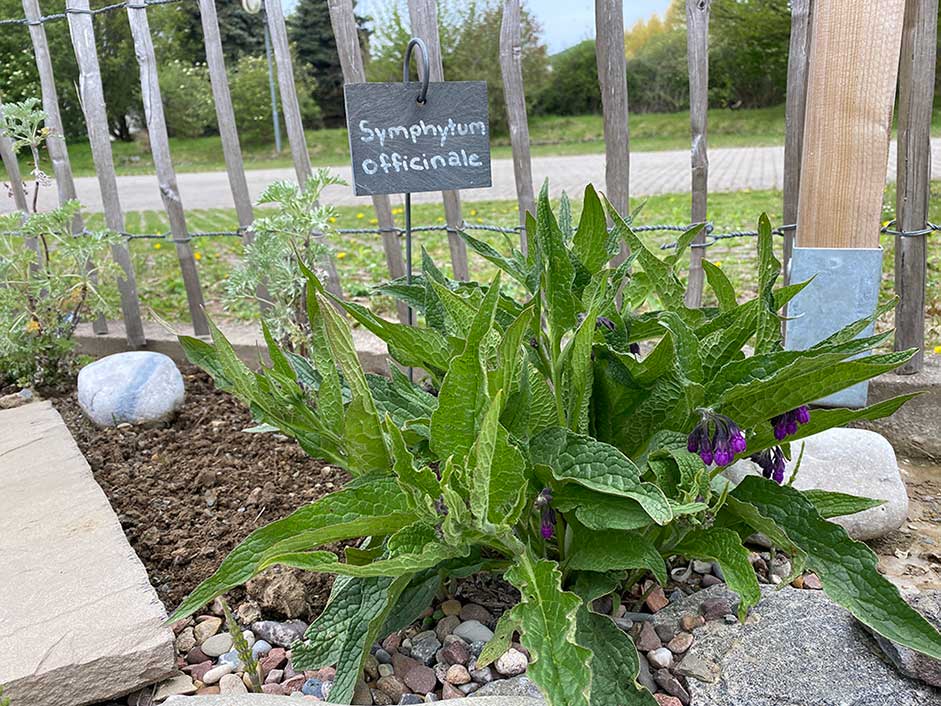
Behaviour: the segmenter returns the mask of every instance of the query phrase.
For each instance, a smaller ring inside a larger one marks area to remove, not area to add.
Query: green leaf
[[[614,624],[610,617],[590,611],[587,607],[583,606],[578,609],[576,638],[579,644],[592,651],[590,706],[656,706],[657,702],[645,688],[637,684],[636,680],[640,666],[636,648],[630,637]]]
[[[406,444],[402,433],[388,415],[385,426],[390,438],[393,457],[393,470],[403,491],[412,499],[416,510],[429,507],[440,495],[440,483],[431,468],[427,467],[416,469],[413,456]]]
[[[622,571],[597,572],[585,571],[576,572],[576,576],[573,588],[574,592],[579,595],[584,603],[589,604],[596,600],[612,593],[620,588],[626,576],[626,572]]]
[[[737,306],[737,301],[735,291],[732,284],[721,268],[709,261],[704,259],[702,263],[708,283],[713,290],[717,298],[720,311],[727,311],[733,309]]]
[[[592,275],[602,270],[608,261],[607,243],[609,238],[604,208],[593,186],[589,183],[585,189],[580,218],[572,243],[572,250],[579,260]]]
[[[566,412],[569,428],[577,433],[587,433],[588,429],[589,406],[592,383],[592,348],[594,339],[597,314],[596,308],[591,308],[577,329],[568,350],[564,375],[565,387],[568,393],[567,408]]]
[[[473,237],[464,231],[459,231],[460,236],[475,252],[509,275],[515,280],[525,286],[531,291],[529,275],[524,263],[515,258],[508,258],[488,244]]]
[[[398,599],[387,615],[377,637],[381,638],[392,633],[403,629],[413,624],[427,608],[431,606],[441,584],[441,576],[436,568],[419,572],[413,576],[409,584],[401,593]]]
[[[558,510],[565,513],[574,511],[577,519],[590,530],[632,530],[644,528],[651,524],[651,518],[637,501],[627,498],[600,493],[579,485],[567,484],[553,493],[553,506]]]
[[[572,293],[572,287],[575,273],[557,223],[549,205],[548,180],[543,184],[537,202],[537,226],[534,239],[543,257],[544,273],[544,290],[547,320],[554,344],[561,340],[562,335],[575,323],[575,303]]]
[[[566,564],[567,570],[603,572],[614,570],[637,569],[648,569],[662,586],[668,582],[665,562],[652,542],[641,534],[634,532],[622,532],[577,530],[575,534],[571,554]]]
[[[850,515],[883,505],[886,501],[836,492],[813,489],[802,491],[803,495],[812,502],[818,513],[825,519]]]
[[[363,665],[369,653],[369,647],[377,638],[379,629],[411,578],[407,575],[398,578],[380,577],[361,579],[338,579],[323,613],[308,627],[304,642],[295,644],[292,649],[292,662],[300,670],[313,670],[335,665],[337,670],[331,693],[331,700],[336,703],[350,703],[357,682],[361,677]]]
[[[780,263],[774,255],[772,229],[767,214],[762,213],[758,222],[758,287],[759,313],[757,321],[755,352],[761,354],[779,350],[782,346],[782,337],[781,324],[776,305],[773,287],[781,269]]]
[[[472,303],[452,291],[446,287],[432,280],[430,283],[443,308],[445,316],[445,329],[449,335],[465,338],[474,318],[476,310]]]
[[[202,582],[183,602],[170,618],[171,622],[192,614],[214,598],[247,581],[255,575],[270,554],[291,551],[303,551],[328,543],[361,536],[390,534],[415,521],[406,498],[393,477],[361,477],[344,488],[298,510],[287,517],[255,530],[229,554],[212,576]]]
[[[520,624],[515,618],[512,610],[503,613],[496,625],[494,631],[494,636],[486,643],[477,659],[477,668],[481,669],[491,664],[501,656],[510,648],[513,635],[520,628]]]
[[[590,706],[591,678],[590,669],[591,651],[579,645],[576,640],[576,614],[582,602],[577,595],[562,589],[561,574],[556,563],[545,559],[535,561],[524,554],[506,574],[506,579],[521,592],[521,603],[512,609],[513,619],[519,622],[523,643],[531,654],[528,674],[543,692],[549,706]]]
[[[388,473],[391,469],[391,459],[383,438],[378,414],[370,397],[355,397],[347,407],[344,417],[344,443],[347,453],[346,469],[354,475],[361,475],[369,473]]]
[[[227,380],[222,366],[212,345],[200,339],[188,336],[180,335],[178,340],[188,360],[209,374],[218,388],[224,391],[232,391],[232,386]]]
[[[806,553],[806,567],[819,576],[827,595],[875,632],[892,641],[937,659],[941,659],[941,634],[902,599],[897,588],[876,570],[877,558],[866,545],[850,539],[843,528],[821,518],[811,501],[794,488],[778,485],[761,477],[746,477],[732,492],[731,497],[753,506],[760,515],[774,522],[796,546]]]
[[[655,485],[641,481],[641,471],[633,462],[614,447],[587,436],[579,435],[562,428],[550,428],[531,440],[530,451],[532,463],[547,466],[556,480],[574,482],[591,489],[611,495],[618,495],[634,499],[640,504],[652,519],[659,524],[667,524],[673,516],[667,499]]]
[[[761,591],[753,568],[749,560],[749,552],[742,544],[739,535],[732,530],[715,527],[707,529],[695,530],[688,533],[675,548],[675,552],[687,557],[718,562],[724,575],[729,588],[740,596],[739,618],[743,622],[750,608],[758,603],[761,597]]]

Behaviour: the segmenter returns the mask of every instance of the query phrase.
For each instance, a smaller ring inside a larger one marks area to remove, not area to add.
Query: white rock
[[[174,695],[183,695],[194,694],[197,690],[191,677],[185,674],[180,674],[158,684],[153,696],[153,701],[156,702],[164,700]]]
[[[235,674],[226,674],[219,680],[220,695],[225,695],[229,696],[248,693],[248,691],[241,677]]]
[[[223,663],[207,671],[204,675],[202,681],[208,685],[214,684],[220,681],[225,676],[231,674],[234,670],[234,665],[227,663]]]
[[[860,540],[874,539],[899,528],[906,519],[908,512],[908,497],[899,469],[894,450],[887,440],[878,433],[862,429],[834,428],[791,444],[793,461],[788,463],[785,478],[789,478],[803,445],[804,453],[794,487],[802,490],[819,489],[884,500],[884,504],[857,514],[832,519],[843,526],[851,537]],[[744,459],[729,467],[723,474],[737,484],[748,474],[760,473],[758,466]]]
[[[667,669],[671,667],[673,663],[673,655],[671,651],[664,647],[662,647],[647,653],[647,659],[650,665],[655,669]]]
[[[143,424],[154,424],[168,420],[182,406],[184,398],[184,384],[181,374],[171,359],[163,354],[141,351],[133,351],[107,356],[86,366],[78,374],[78,399],[80,407],[93,422],[100,426],[115,426],[122,423]]]
[[[516,676],[526,672],[528,665],[528,660],[526,655],[514,648],[510,648],[496,660],[495,667],[496,671],[505,676],[510,677]]]
[[[232,636],[228,633],[218,633],[206,639],[200,646],[203,652],[209,657],[218,657],[232,650],[233,646],[233,641]]]

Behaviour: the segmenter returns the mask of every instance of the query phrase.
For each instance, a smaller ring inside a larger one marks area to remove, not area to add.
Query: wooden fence
[[[196,335],[208,334],[200,283],[170,151],[147,12],[150,6],[180,0],[132,0],[92,11],[87,0],[66,0],[66,18],[79,68],[78,85],[108,228],[123,233],[124,221],[110,144],[93,19],[98,12],[126,9],[139,67],[145,116],[162,199],[167,212]],[[926,230],[930,168],[930,127],[934,80],[938,0],[906,0],[899,80],[897,230],[909,234]],[[606,162],[604,188],[613,205],[628,213],[630,202],[630,160],[624,35],[623,0],[595,0],[597,66],[602,97]],[[785,262],[795,242],[809,61],[815,0],[791,0],[792,26],[788,70],[784,180]],[[691,185],[690,223],[705,222],[708,216],[708,33],[710,0],[686,0],[690,99]],[[500,61],[510,133],[521,229],[525,226],[525,213],[535,205],[524,83],[521,69],[520,0],[505,0],[500,35]],[[198,2],[214,102],[228,178],[244,238],[250,241],[253,213],[226,72],[214,0],[182,0]],[[926,237],[899,237],[896,249],[896,289],[901,297],[896,313],[896,348],[924,347],[926,264]],[[75,193],[43,22],[64,16],[41,16],[38,0],[22,0],[40,77],[43,105],[54,133],[48,144],[61,202],[74,197]],[[311,173],[281,0],[266,0],[266,23],[271,36],[287,134],[297,178],[303,183]],[[354,83],[366,80],[351,0],[327,0],[345,82]],[[137,348],[145,343],[133,268],[127,246],[118,244],[112,251],[124,274],[118,283],[128,344]],[[426,40],[432,81],[444,80],[435,0],[407,0],[412,34]],[[391,278],[404,275],[401,243],[388,196],[372,198]],[[468,278],[467,249],[458,234],[463,222],[460,192],[442,192],[453,271],[457,278]],[[694,307],[702,302],[704,248],[691,249],[687,303]],[[8,140],[0,139],[0,155],[10,175],[17,207],[26,212],[28,204]],[[340,282],[331,262],[324,262],[330,289],[341,295]],[[918,372],[924,363],[921,353],[903,371]],[[96,332],[106,332],[106,323],[96,322]],[[521,230],[521,245],[525,250],[527,234]]]

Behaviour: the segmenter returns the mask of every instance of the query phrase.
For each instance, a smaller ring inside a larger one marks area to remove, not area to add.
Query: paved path
[[[783,182],[783,147],[717,148],[710,151],[709,189],[714,192],[726,192],[744,189],[781,189]],[[688,192],[690,187],[690,156],[687,150],[657,152],[638,152],[631,155],[631,194],[638,196]],[[580,194],[588,182],[604,188],[604,154],[555,157],[538,157],[533,159],[534,180],[537,186],[548,177],[554,197],[564,190],[573,195]],[[187,209],[234,207],[225,172],[183,173],[178,176],[182,202]],[[158,181],[154,175],[118,177],[119,191],[123,209],[133,211],[162,208]],[[493,186],[489,188],[463,191],[461,196],[468,201],[516,199],[512,160],[499,159],[492,162]],[[254,200],[272,180],[295,178],[293,169],[265,169],[248,171],[249,189]],[[97,181],[93,176],[76,179],[78,196],[87,211],[102,211]],[[331,187],[325,194],[325,199],[338,205],[371,205],[368,197],[353,197],[351,187]],[[941,179],[941,138],[932,139],[932,178]],[[41,196],[41,207],[48,208],[55,204],[55,189],[46,189]],[[413,202],[437,202],[440,198],[438,192],[414,195]],[[895,179],[895,143],[889,153],[889,182]],[[5,193],[0,198],[0,212],[11,211],[14,205]],[[350,181],[350,168],[346,166],[334,169],[346,180]]]

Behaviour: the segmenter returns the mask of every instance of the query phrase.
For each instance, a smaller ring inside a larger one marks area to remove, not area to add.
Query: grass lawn
[[[137,240],[130,242],[143,309],[171,322],[189,321],[186,299],[172,243],[149,240]],[[345,293],[392,317],[393,303],[384,297],[371,296],[371,286],[388,278],[380,238],[375,235],[337,235],[333,241]],[[237,238],[203,238],[193,242],[208,309],[217,319],[251,320],[257,312],[250,301],[225,311],[221,302],[226,278],[240,256],[241,244]],[[782,193],[775,191],[744,191],[737,193],[714,194],[710,198],[710,210],[717,232],[735,229],[754,229],[758,215],[765,210],[774,224],[781,223]],[[740,238],[722,241],[709,248],[708,258],[726,271],[740,292],[753,292],[756,280],[754,239]],[[929,235],[928,350],[941,343],[941,240]],[[638,217],[637,224],[684,223],[688,221],[689,195],[677,194],[650,197]],[[517,215],[514,201],[465,203],[464,217],[468,222],[514,226]],[[192,231],[232,229],[237,224],[234,211],[221,209],[188,211],[188,221]],[[418,263],[419,247],[425,247],[439,264],[450,269],[446,234],[434,232],[415,235],[415,259]],[[163,211],[127,213],[127,227],[130,232],[162,232],[169,228]],[[357,228],[374,226],[373,211],[347,207],[339,209],[336,228]],[[894,238],[883,235],[882,244],[885,249],[882,299],[893,297]],[[414,206],[414,224],[444,224],[443,209],[437,203]],[[472,277],[487,281],[495,272],[490,264],[470,252]],[[932,183],[931,220],[941,222],[941,181]],[[473,234],[500,249],[505,248],[503,235],[481,231]],[[884,221],[894,217],[894,186],[888,187],[885,194]],[[646,233],[647,242],[662,244],[674,241],[674,233]],[[89,226],[100,226],[100,216],[92,216]],[[891,316],[882,324],[891,326]],[[113,286],[111,296],[118,301]]]
[[[709,144],[713,147],[746,146],[783,144],[785,128],[784,105],[771,108],[735,111],[716,109],[709,111]],[[534,156],[604,152],[602,119],[600,115],[580,116],[536,116],[530,119],[530,134]],[[688,149],[690,141],[689,113],[683,112],[668,114],[630,114],[631,150],[636,151]],[[171,151],[177,171],[182,172],[225,170],[219,136],[199,138],[171,138]],[[307,142],[312,161],[317,166],[345,165],[350,160],[346,129],[307,130]],[[153,164],[148,148],[140,142],[115,142],[112,146],[117,174],[153,173]],[[292,167],[286,136],[282,154],[275,154],[273,144],[243,144],[242,148],[247,169]],[[89,145],[85,139],[75,139],[68,144],[72,167],[76,176],[91,176],[95,174]],[[511,157],[508,135],[499,135],[492,138],[493,158]],[[0,179],[5,178],[5,172],[0,166]],[[51,174],[51,165],[45,167]]]

